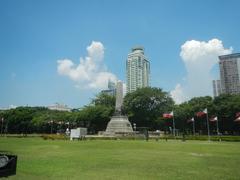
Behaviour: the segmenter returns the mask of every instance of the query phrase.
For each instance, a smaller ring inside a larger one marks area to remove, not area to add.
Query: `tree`
[[[27,107],[17,107],[19,108],[9,110],[6,114],[6,118],[8,126],[8,132],[15,133],[21,133],[26,134],[32,132],[31,123],[31,121],[33,117],[34,109]]]
[[[167,92],[161,91],[163,89],[146,87],[127,94],[124,99],[123,110],[128,115],[131,122],[137,124],[137,127],[148,127],[153,130],[158,129],[164,130],[173,124],[171,119],[166,120],[162,118],[162,114],[174,110],[174,113],[176,128],[182,131],[192,131],[192,124],[186,121],[195,116],[195,122],[196,132],[200,132],[207,133],[206,122],[206,116],[202,117],[196,117],[196,113],[206,108],[208,109],[208,117],[217,116],[218,118],[220,132],[234,134],[239,133],[240,125],[233,120],[236,119],[236,113],[240,111],[240,95],[231,95],[223,94],[213,100],[210,96],[200,97],[195,97],[188,101],[178,105],[174,105],[174,102]],[[56,111],[50,110],[45,107],[19,107],[15,109],[0,111],[0,118],[4,117],[4,130],[6,126],[9,133],[51,133],[51,127],[54,133],[60,130],[64,130],[68,127],[67,122],[70,122],[70,128],[81,127],[87,127],[91,133],[96,133],[99,131],[104,131],[114,112],[115,102],[115,97],[100,93],[93,99],[91,104],[82,108],[80,111],[70,112]],[[211,133],[216,133],[216,123],[210,121],[210,127]],[[54,123],[48,123],[52,121]]]
[[[98,105],[110,107],[114,108],[115,104],[116,97],[115,96],[111,96],[104,93],[100,93],[97,95],[96,96],[92,101],[93,106],[94,105]]]
[[[188,102],[184,102],[184,103],[177,105],[174,106],[175,123],[176,129],[180,129],[183,133],[184,132],[188,130],[192,131],[192,129],[191,125],[189,126],[190,125],[186,122],[193,117],[194,117],[195,112],[193,111],[192,104],[191,106]]]
[[[192,123],[187,123],[188,120],[194,117],[195,119],[195,127],[196,131],[203,131],[206,133],[207,133],[206,124],[206,117],[196,117],[196,113],[200,111],[202,111],[206,108],[208,109],[208,113],[209,115],[213,114],[213,101],[211,97],[209,96],[205,96],[203,97],[195,97],[188,101],[178,105],[175,105],[174,109],[175,115],[176,128],[181,130],[182,131],[192,131]]]
[[[240,127],[238,123],[234,122],[235,118],[236,120],[236,113],[239,112],[240,112],[240,95],[234,95],[222,94],[214,99],[213,103],[214,113],[217,117],[218,115],[220,133],[221,132],[226,132],[231,133],[231,134],[235,132],[239,133],[239,132]]]
[[[78,124],[88,128],[88,131],[91,133],[96,133],[99,131],[105,131],[107,124],[110,120],[110,118],[113,113],[113,108],[112,108],[105,106],[99,105],[95,105],[97,106],[86,106],[79,112],[78,113],[77,118],[77,122]]]
[[[58,130],[66,128],[65,123],[71,121],[69,122],[74,122],[74,113],[61,111],[56,111],[50,110],[44,107],[19,107],[17,108],[4,111],[4,115],[5,123],[8,127],[8,132],[11,133],[24,133],[22,134],[29,133],[47,133],[51,132],[51,127],[53,127],[53,132],[55,132]],[[53,121],[53,124],[50,124],[50,121]]]
[[[173,107],[174,103],[174,102],[167,92],[162,91],[162,89],[158,88],[146,87],[144,88],[138,89],[135,91],[126,95],[124,99],[124,105],[123,103],[124,112],[128,114],[129,118],[132,123],[136,123],[138,127],[148,127],[152,129],[159,129],[157,121],[162,115],[165,112],[171,111]]]
[[[89,132],[92,133],[96,133],[99,131],[105,131],[107,124],[110,120],[110,119],[114,112],[115,106],[115,96],[111,96],[103,93],[99,93],[92,101],[90,105],[86,106],[76,113],[76,121],[79,126],[87,127]]]

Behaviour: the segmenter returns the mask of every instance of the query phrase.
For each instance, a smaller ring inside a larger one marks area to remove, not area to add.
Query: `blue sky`
[[[180,56],[181,51],[189,51],[189,49],[181,49],[182,45],[191,40],[208,43],[211,39],[217,39],[222,42],[212,43],[223,45],[223,49],[216,52],[240,52],[240,14],[239,10],[240,1],[228,0],[195,1],[189,0],[149,0],[130,0],[112,0],[85,0],[80,1],[42,0],[0,0],[0,82],[1,86],[0,97],[0,107],[7,107],[11,105],[28,105],[32,106],[43,105],[48,105],[58,102],[66,104],[72,107],[80,107],[88,103],[101,89],[86,89],[76,88],[77,82],[66,76],[59,74],[57,60],[70,59],[75,65],[79,64],[79,58],[89,56],[86,48],[90,46],[93,41],[100,42],[104,47],[104,54],[103,63],[107,70],[125,82],[125,62],[128,54],[133,46],[140,45],[145,46],[145,53],[151,64],[151,86],[160,87],[169,92],[173,91],[179,85],[182,96],[190,97],[194,95],[211,95],[212,90],[208,88],[208,92],[197,88],[199,92],[189,92],[188,89],[193,89],[189,79],[190,74],[186,63],[189,59]],[[218,78],[218,69],[215,60],[210,72],[214,78]],[[202,61],[201,57],[196,60]]]

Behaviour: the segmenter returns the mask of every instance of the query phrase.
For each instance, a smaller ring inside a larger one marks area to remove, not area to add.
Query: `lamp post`
[[[5,134],[5,138],[7,136],[8,128],[8,122],[6,122],[5,125],[5,129],[4,130]]]
[[[1,135],[2,137],[3,130],[3,126],[4,118],[2,116],[1,121]]]
[[[136,130],[136,123],[133,123],[133,126],[135,132]]]
[[[69,130],[69,127],[70,123],[68,122],[67,121],[68,128]]]
[[[53,127],[53,120],[49,121],[49,123],[51,127],[51,133],[52,135]]]
[[[193,127],[193,134],[195,137],[195,120],[193,118],[193,125],[192,123]]]
[[[176,135],[175,122],[174,115],[173,118],[173,135],[176,140]]]
[[[210,130],[209,126],[208,113],[206,109],[207,114],[206,112],[207,118],[207,129],[208,137],[208,141],[210,141]]]

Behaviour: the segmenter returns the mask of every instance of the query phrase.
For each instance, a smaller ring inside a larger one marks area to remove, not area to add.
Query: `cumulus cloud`
[[[184,101],[185,97],[183,93],[183,90],[181,84],[177,84],[174,90],[171,91],[171,95],[174,100],[176,104],[179,104]]]
[[[103,62],[104,58],[104,47],[102,43],[98,42],[92,41],[91,45],[86,48],[88,55],[84,58],[80,57],[80,60],[79,64],[74,64],[73,60],[67,59],[62,59],[57,61],[58,65],[57,69],[59,74],[62,75],[69,77],[72,80],[76,82],[76,87],[83,89],[87,88],[92,89],[102,89],[107,87],[108,80],[110,80],[116,82],[117,79],[115,75],[110,72],[108,72],[106,67]]]
[[[177,103],[181,103],[188,98],[199,96],[212,95],[212,88],[211,84],[213,78],[211,74],[211,71],[218,62],[218,56],[232,53],[233,49],[231,47],[227,49],[224,47],[222,41],[218,39],[212,39],[207,42],[203,41],[199,41],[195,40],[187,41],[181,46],[180,56],[186,68],[187,73],[186,80],[186,84],[182,85],[178,83],[175,88],[175,89],[170,92],[172,96]]]

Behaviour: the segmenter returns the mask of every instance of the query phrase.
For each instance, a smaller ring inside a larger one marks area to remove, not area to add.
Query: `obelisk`
[[[115,111],[114,116],[111,117],[111,119],[108,124],[105,133],[107,135],[114,135],[117,133],[132,133],[133,131],[132,126],[128,119],[128,117],[123,115],[122,113],[123,99],[123,85],[121,81],[118,81],[116,87],[116,96]]]
[[[123,102],[123,85],[121,81],[118,81],[116,87],[116,96],[115,109],[115,113],[118,112],[121,114]]]

